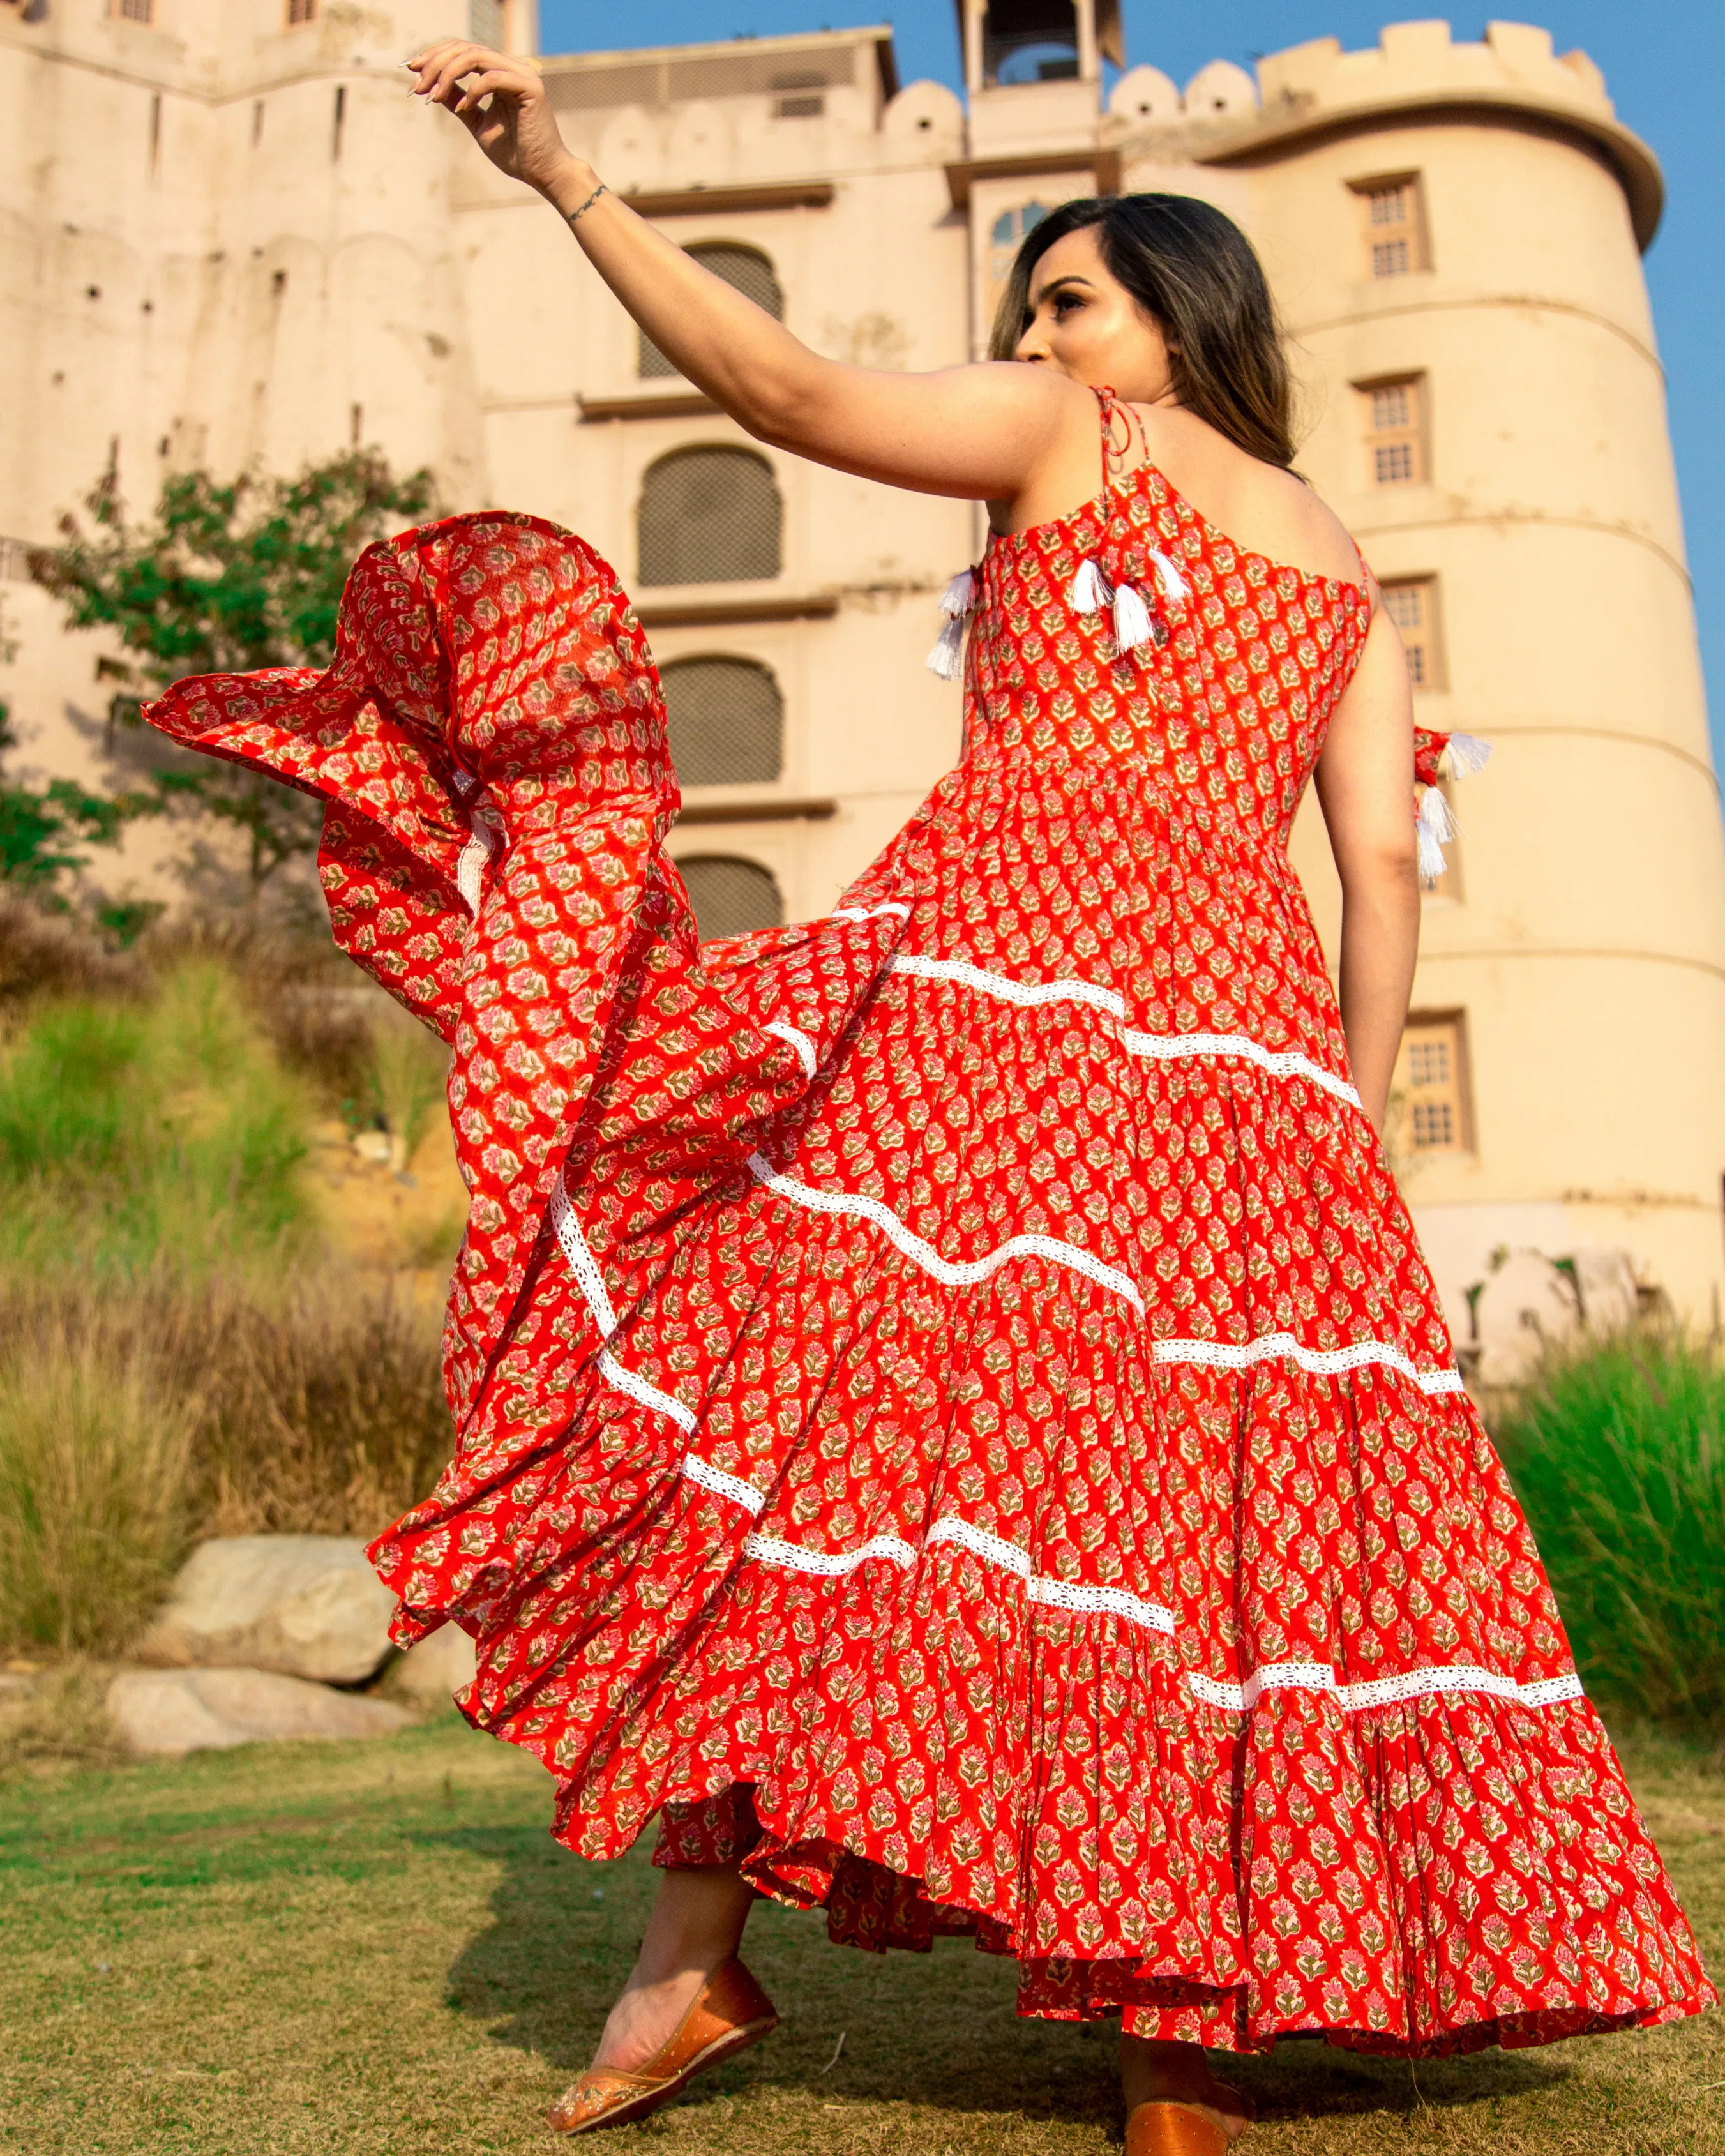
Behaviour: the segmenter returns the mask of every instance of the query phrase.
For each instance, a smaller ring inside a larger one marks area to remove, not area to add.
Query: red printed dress
[[[151,716],[181,739],[283,775],[329,801],[321,868],[338,940],[452,1044],[451,1110],[473,1204],[445,1343],[459,1450],[438,1489],[375,1546],[407,1640],[454,1620],[479,1643],[469,1718],[538,1755],[560,1779],[555,1831],[583,1856],[615,1856],[662,1813],[661,1862],[737,1857],[764,1892],[826,1911],[833,1937],[878,1949],[960,1932],[1019,1961],[1022,2010],[1247,2050],[1299,2030],[1373,2050],[1443,2051],[1665,2020],[1712,1998],[1688,1929],[1579,1681],[1524,1521],[1466,1394],[1407,1216],[1352,1084],[1334,996],[1285,842],[1368,622],[1365,593],[1240,552],[1146,465],[1074,515],[991,542],[974,583],[963,760],[830,918],[701,947],[662,842],[677,802],[651,659],[612,573],[577,539],[522,517],[459,518],[371,550],[354,574],[330,672],[182,683]]]

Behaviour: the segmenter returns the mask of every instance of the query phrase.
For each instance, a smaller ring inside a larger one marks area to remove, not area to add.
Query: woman
[[[1287,375],[1260,266],[1219,213],[1168,196],[1069,203],[1026,240],[990,363],[912,377],[829,363],[645,224],[565,149],[531,68],[453,40],[411,62],[418,95],[456,112],[493,162],[547,198],[647,336],[748,432],[778,448],[890,484],[989,504],[984,560],[949,593],[948,654],[968,629],[964,759],[829,919],[701,949],[662,840],[675,805],[652,666],[615,579],[578,541],[523,517],[459,518],[372,550],[355,573],[331,672],[181,685],[154,716],[180,737],[275,771],[330,798],[322,868],[338,937],[454,1044],[451,1102],[474,1209],[452,1297],[447,1359],[461,1444],[440,1489],[377,1545],[407,1640],[453,1620],[480,1643],[467,1713],[559,1774],[558,1835],[584,1856],[615,1856],[660,1814],[661,1894],[592,2067],[552,2113],[567,2132],[644,2117],[697,2070],[769,2032],[773,2010],[735,1957],[756,1895],[826,1908],[833,1937],[877,1948],[963,1931],[1018,1961],[1025,2014],[1121,2019],[1132,2156],[1222,2149],[1249,2115],[1204,2051],[1267,2049],[1285,2032],[1410,2054],[1542,2041],[1693,2012],[1711,1997],[1688,1931],[1579,1682],[1527,1532],[1469,1400],[1379,1141],[1416,952],[1415,743],[1402,649],[1348,533],[1292,470]],[[1345,895],[1337,1004],[1284,843],[1314,775]]]

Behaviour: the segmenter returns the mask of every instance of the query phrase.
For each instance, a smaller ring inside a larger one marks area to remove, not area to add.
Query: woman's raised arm
[[[538,72],[528,62],[462,41],[442,40],[410,61],[418,94],[455,112],[494,165],[542,194],[569,223],[595,269],[649,337],[696,385],[757,439],[825,465],[919,492],[1010,503],[1031,486],[1045,464],[1096,436],[1096,407],[1089,393],[1052,368],[997,364],[964,366],[920,375],[872,371],[826,360],[637,215],[565,147]]]

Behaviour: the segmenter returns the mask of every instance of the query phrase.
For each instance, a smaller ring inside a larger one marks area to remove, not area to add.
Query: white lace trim
[[[1474,1665],[1430,1667],[1351,1684],[1338,1683],[1332,1666],[1311,1662],[1290,1662],[1262,1666],[1240,1685],[1220,1681],[1189,1671],[1184,1681],[1197,1697],[1214,1706],[1238,1712],[1250,1711],[1266,1691],[1286,1687],[1332,1692],[1345,1712],[1351,1712],[1438,1693],[1481,1693],[1532,1707],[1584,1697],[1581,1680],[1574,1673],[1524,1684]]]
[[[1246,1712],[1270,1690],[1297,1689],[1332,1693],[1343,1711],[1350,1713],[1433,1694],[1477,1693],[1536,1707],[1585,1696],[1580,1679],[1574,1672],[1522,1684],[1476,1665],[1427,1667],[1368,1681],[1341,1684],[1332,1666],[1312,1661],[1289,1661],[1261,1666],[1240,1684],[1219,1681],[1191,1671],[1181,1673],[1185,1685],[1199,1700],[1221,1709]],[[942,1515],[929,1530],[923,1548],[953,1543],[1024,1581],[1029,1602],[1084,1614],[1111,1614],[1170,1638],[1177,1629],[1172,1610],[1121,1589],[1034,1574],[1029,1557],[1017,1546],[956,1516]],[[909,1542],[896,1535],[880,1535],[848,1552],[815,1552],[761,1533],[750,1533],[742,1544],[744,1557],[784,1568],[823,1577],[845,1577],[872,1557],[883,1557],[906,1570],[914,1566],[918,1553]],[[689,1461],[684,1469],[706,1486],[737,1496],[757,1513],[763,1501],[757,1491],[701,1462]]]
[[[685,1454],[680,1464],[680,1473],[708,1491],[734,1501],[757,1517],[767,1503],[767,1496],[747,1481],[692,1454]]]
[[[561,1174],[551,1194],[550,1217],[553,1230],[603,1339],[608,1342],[617,1329],[618,1321],[602,1275],[583,1236]],[[599,1354],[597,1365],[609,1383],[652,1411],[664,1414],[687,1434],[693,1435],[698,1419],[685,1405],[619,1363],[607,1347]]]
[[[1029,1235],[1012,1237],[983,1258],[958,1264],[947,1260],[880,1202],[856,1194],[820,1191],[773,1168],[758,1152],[751,1156],[748,1165],[758,1181],[778,1195],[818,1212],[866,1219],[877,1225],[900,1250],[946,1286],[962,1286],[979,1283],[1016,1255],[1040,1256],[1077,1271],[1124,1297],[1142,1317],[1145,1315],[1144,1298],[1133,1279],[1078,1247],[1045,1235]]]
[[[1031,1576],[1027,1590],[1030,1601],[1078,1612],[1111,1614],[1173,1637],[1176,1623],[1172,1611],[1163,1605],[1142,1600],[1121,1589],[1098,1585],[1091,1585],[1040,1575]]]
[[[920,954],[903,954],[892,958],[888,970],[916,977],[954,980],[1022,1007],[1037,1007],[1056,1002],[1079,1002],[1093,1005],[1123,1019],[1127,1009],[1123,996],[1100,984],[1067,978],[1042,983],[1018,982],[987,972],[967,962],[941,959]]]
[[[1298,1051],[1271,1051],[1248,1036],[1237,1034],[1194,1034],[1159,1035],[1124,1028],[1121,1037],[1129,1053],[1158,1061],[1193,1058],[1236,1058],[1249,1060],[1272,1075],[1286,1077],[1298,1073],[1357,1109],[1363,1106],[1356,1088]]]
[[[1196,1034],[1162,1035],[1122,1026],[1120,1039],[1129,1054],[1158,1061],[1209,1057],[1245,1059],[1276,1076],[1303,1075],[1356,1109],[1363,1106],[1356,1089],[1347,1081],[1298,1051],[1274,1051],[1245,1034]],[[1015,981],[964,962],[912,953],[896,956],[888,970],[914,977],[952,980],[1020,1007],[1033,1008],[1064,1001],[1088,1004],[1123,1021],[1127,1011],[1124,997],[1100,983],[1070,979],[1037,983]]]
[[[885,916],[891,915],[909,920],[911,910],[907,904],[898,902],[886,902],[870,909],[838,908],[828,917],[859,922]]]
[[[955,1542],[983,1559],[1028,1580],[1031,1573],[1031,1560],[1026,1553],[1010,1543],[956,1517],[946,1514],[937,1520],[926,1537],[925,1548],[947,1542]]]
[[[1142,1318],[1146,1313],[1142,1293],[1129,1276],[1076,1246],[1043,1235],[1012,1236],[986,1257],[961,1265],[947,1261],[880,1202],[854,1194],[823,1192],[776,1171],[757,1152],[748,1160],[752,1173],[774,1193],[819,1212],[867,1219],[882,1229],[896,1246],[945,1285],[975,1285],[1016,1255],[1038,1255],[1072,1268],[1126,1297]],[[1240,1345],[1201,1340],[1169,1339],[1155,1342],[1152,1353],[1156,1362],[1241,1368],[1284,1356],[1313,1374],[1332,1374],[1373,1364],[1394,1368],[1429,1394],[1457,1393],[1465,1389],[1458,1372],[1420,1372],[1409,1357],[1385,1343],[1363,1342],[1340,1350],[1323,1351],[1305,1348],[1291,1334],[1278,1332]]]
[[[773,1021],[765,1024],[763,1030],[788,1042],[796,1051],[808,1077],[814,1078],[818,1069],[818,1055],[814,1042],[807,1033],[787,1022]]]
[[[582,1234],[567,1194],[564,1180],[561,1173],[551,1195],[550,1214],[552,1228],[602,1337],[608,1341],[619,1323],[601,1273]]]
[[[1421,1372],[1409,1358],[1386,1344],[1367,1341],[1339,1350],[1322,1351],[1306,1348],[1288,1332],[1265,1334],[1243,1344],[1194,1339],[1170,1338],[1156,1341],[1152,1353],[1158,1363],[1243,1368],[1285,1356],[1312,1374],[1335,1374],[1373,1364],[1396,1369],[1430,1395],[1458,1393],[1466,1389],[1457,1371]]]
[[[916,1553],[911,1545],[894,1535],[878,1536],[852,1551],[830,1553],[814,1551],[757,1533],[747,1536],[742,1547],[745,1556],[795,1571],[829,1577],[846,1576],[872,1557],[882,1557],[906,1569],[915,1563]]]

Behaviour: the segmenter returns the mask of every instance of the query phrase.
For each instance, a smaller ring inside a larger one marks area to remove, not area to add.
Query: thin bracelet
[[[567,213],[566,221],[572,227],[601,197],[609,191],[606,183],[602,182],[574,213]]]

